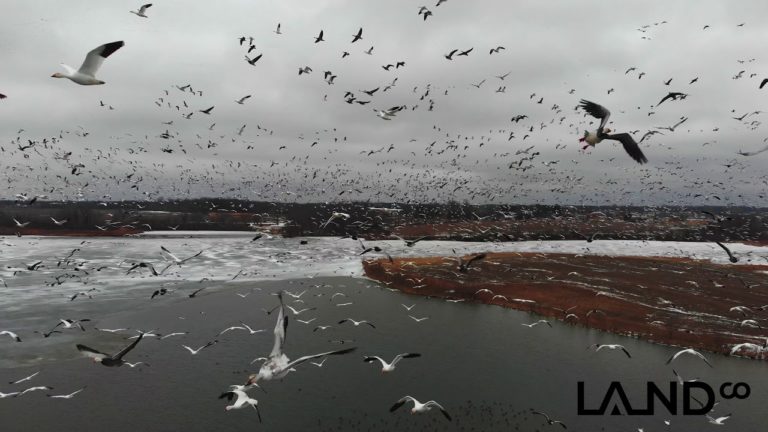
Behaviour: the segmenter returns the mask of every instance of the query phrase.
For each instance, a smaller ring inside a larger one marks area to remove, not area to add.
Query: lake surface
[[[544,411],[568,424],[568,430],[598,431],[715,430],[754,431],[765,429],[762,415],[768,396],[768,368],[766,363],[707,354],[714,368],[697,359],[683,356],[670,366],[664,362],[676,349],[555,322],[530,328],[521,325],[539,320],[535,315],[488,305],[459,303],[405,295],[359,276],[360,244],[349,240],[308,239],[308,245],[299,245],[299,239],[275,239],[261,243],[242,237],[94,239],[54,239],[3,239],[2,266],[8,289],[1,286],[0,329],[14,329],[25,341],[20,343],[0,338],[0,392],[6,393],[36,385],[49,385],[55,389],[0,400],[0,431],[109,430],[115,431],[308,430],[360,431],[365,430],[562,430],[529,413],[531,409]],[[578,416],[577,411],[577,382],[585,382],[587,407],[596,409],[611,381],[621,381],[635,407],[645,407],[645,382],[652,381],[664,389],[674,379],[673,368],[687,379],[697,378],[716,388],[723,382],[747,382],[752,388],[748,400],[719,399],[712,416],[733,415],[724,426],[709,425],[703,416],[671,416],[658,406],[654,416]],[[321,368],[306,362],[281,381],[262,382],[265,391],[248,391],[259,402],[263,424],[252,409],[225,412],[226,401],[216,398],[231,384],[242,384],[259,366],[250,361],[271,351],[275,316],[263,312],[277,305],[276,291],[304,292],[299,302],[286,295],[286,303],[297,309],[318,308],[290,318],[286,349],[289,358],[354,346],[357,352],[328,358]],[[109,353],[120,350],[137,329],[162,333],[189,332],[165,339],[145,338],[125,360],[149,363],[134,367],[106,368],[82,357],[74,347],[78,342]],[[203,256],[154,278],[148,272],[127,274],[126,261],[145,260],[160,263],[160,243],[182,259],[204,249]],[[422,250],[385,242],[370,242],[388,246],[399,254],[438,254],[461,245],[460,254],[479,249],[506,250],[527,245],[467,244],[424,245]],[[450,423],[437,412],[411,416],[408,405],[391,414],[388,408],[403,395],[440,402],[454,418]],[[78,246],[77,259],[88,283],[71,279],[59,286],[43,285],[55,276],[74,271],[56,268],[56,261]],[[363,355],[381,355],[388,360],[402,352],[419,352],[423,357],[403,360],[392,374],[381,374],[379,365],[363,363]],[[85,331],[67,329],[46,339],[32,331],[48,331],[62,318],[90,318]],[[622,343],[632,355],[630,360],[622,352],[586,350],[593,343]],[[45,268],[12,276],[7,268],[33,263],[44,257]],[[217,336],[220,331],[241,322],[266,331],[252,335],[236,330]],[[372,321],[377,328],[336,324],[343,318]],[[65,394],[87,387],[70,400],[48,399],[44,393]],[[97,286],[92,299],[82,297],[69,302],[72,293]],[[214,339],[219,342],[194,356],[181,346],[199,347]],[[150,300],[151,293],[162,285],[173,292]],[[32,380],[16,385],[7,383],[40,371]],[[709,245],[692,244],[691,249],[705,253]],[[320,324],[334,326],[326,331],[312,331]],[[94,330],[127,328],[115,334]],[[204,286],[210,286],[191,298],[187,295]],[[584,242],[572,242],[571,248],[584,248]],[[602,247],[591,243],[591,252]]]

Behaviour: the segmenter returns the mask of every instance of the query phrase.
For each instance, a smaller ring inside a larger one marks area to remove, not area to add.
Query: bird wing
[[[283,346],[285,341],[288,323],[288,319],[285,314],[282,296],[282,291],[278,295],[280,302],[278,317],[274,331],[275,339],[272,351],[270,354],[271,358],[282,355],[283,351]]]
[[[355,351],[356,347],[346,349],[327,352],[311,355],[304,356],[294,360],[289,363],[285,368],[286,370],[292,367],[311,359],[323,357],[331,355],[340,355],[349,353]]]
[[[179,262],[179,264],[181,264],[185,263],[185,262],[190,260],[199,256],[203,253],[203,249],[196,254],[187,258],[184,259]]]
[[[142,8],[139,9],[139,13],[143,14],[146,10],[152,6],[152,4],[146,4],[140,7]]]
[[[445,409],[438,403],[433,400],[427,402],[423,405],[428,406],[432,406],[437,407],[446,418],[450,421],[452,421],[451,417]]]
[[[767,82],[768,84],[768,78],[764,78],[766,79],[763,79],[759,87],[761,90],[765,85]]]
[[[611,114],[609,110],[602,106],[596,103],[582,99],[579,106],[592,116],[596,118],[601,119],[599,130],[603,130],[606,125]]]
[[[669,99],[674,97],[673,93],[670,92],[662,98],[660,102],[656,105],[657,107],[663,103],[665,101]]]
[[[116,360],[119,360],[125,355],[133,349],[140,341],[144,337],[144,333],[141,333],[137,339],[117,353],[112,357]]]
[[[87,54],[85,60],[77,72],[90,76],[94,76],[105,59],[124,45],[124,41],[116,41],[118,42],[113,42],[102,45],[94,49]]]
[[[376,356],[368,356],[364,358],[364,362],[368,363],[371,362],[376,361],[378,360],[382,365],[383,366],[385,365],[385,361],[380,357]],[[396,361],[393,361],[393,365],[395,362]]]
[[[76,346],[79,351],[85,355],[89,357],[97,360],[101,360],[110,356],[107,354],[81,344],[77,344]]]
[[[718,241],[716,241],[716,244],[722,248],[729,256],[731,255],[731,251],[722,243]]]
[[[618,134],[606,135],[604,139],[615,140],[621,142],[626,152],[637,162],[641,164],[648,162],[647,158],[645,156],[639,146],[635,141],[630,134],[626,133],[620,133]]]
[[[416,401],[413,397],[409,396],[404,396],[404,397],[400,399],[390,408],[390,412],[393,412],[409,401]]]

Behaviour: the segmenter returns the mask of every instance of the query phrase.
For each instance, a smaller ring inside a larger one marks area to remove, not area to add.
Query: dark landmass
[[[0,201],[0,234],[43,235],[63,235],[67,231],[103,234],[117,228],[133,231],[171,230],[244,230],[267,231],[288,236],[344,235],[378,239],[393,238],[393,234],[409,238],[426,236],[432,239],[474,241],[500,241],[581,239],[599,232],[598,239],[644,239],[685,241],[768,242],[766,210],[743,207],[613,207],[541,205],[472,205],[459,203],[427,204],[353,202],[327,203],[288,203],[256,202],[226,199],[198,199],[150,202],[134,201],[106,202]],[[351,215],[347,220],[337,219],[323,226],[334,211]],[[18,228],[13,219],[30,224],[25,228]],[[68,221],[63,226],[56,226],[51,219]]]
[[[768,285],[765,274],[768,265],[718,265],[710,262],[678,258],[587,256],[566,254],[513,253],[488,253],[485,259],[474,262],[465,273],[459,270],[458,258],[405,258],[368,260],[363,262],[366,276],[406,293],[490,304],[532,312],[550,318],[662,344],[700,349],[728,355],[734,345],[747,342],[763,346],[766,342],[765,331],[758,327],[768,315],[768,311],[758,308],[768,304]],[[742,349],[736,355],[757,358],[756,352]],[[744,311],[730,309],[738,306],[748,306]],[[755,320],[756,325],[743,320]]]

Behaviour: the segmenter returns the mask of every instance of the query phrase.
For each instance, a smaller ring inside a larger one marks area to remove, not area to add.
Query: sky
[[[17,193],[44,194],[53,199],[164,199],[221,196],[260,200],[293,201],[371,200],[376,202],[467,201],[475,203],[615,204],[650,205],[681,204],[766,206],[768,152],[747,158],[736,153],[764,148],[763,109],[768,92],[757,87],[768,74],[760,43],[768,38],[768,3],[761,1],[534,1],[447,1],[436,7],[435,2],[325,0],[285,1],[221,0],[214,2],[171,0],[154,1],[146,19],[130,13],[141,1],[7,1],[0,19],[0,93],[9,96],[0,102],[0,199],[12,199]],[[605,105],[612,112],[610,128],[640,138],[648,130],[660,130],[640,144],[650,163],[641,166],[626,155],[620,145],[607,140],[583,152],[577,138],[597,123],[575,107],[582,98]],[[65,63],[78,68],[88,50],[119,39],[126,45],[107,59],[97,75],[106,85],[83,86],[50,77]],[[379,118],[373,110],[405,106],[391,121]],[[670,90],[689,94],[686,99],[657,104]],[[249,57],[264,54],[253,67],[244,60],[252,36],[254,48]],[[446,60],[445,53],[472,49],[469,55]],[[417,13],[423,4],[433,13],[426,21]],[[684,117],[688,119],[673,131],[655,129],[676,124]],[[346,92],[368,104],[346,103]],[[400,61],[406,66],[384,70],[382,66]],[[324,79],[324,70],[336,76],[331,86]],[[314,71],[299,77],[298,69],[307,65]],[[176,88],[188,84],[202,96]],[[364,39],[350,43],[360,27]],[[325,42],[313,42],[322,29]],[[234,101],[251,94],[242,106]],[[372,97],[361,92],[380,88]],[[198,111],[214,106],[209,116]],[[30,140],[38,144],[20,151]],[[489,54],[498,45],[506,49]]]

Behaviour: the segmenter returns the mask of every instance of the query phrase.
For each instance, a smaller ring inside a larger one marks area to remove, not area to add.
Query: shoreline
[[[760,321],[768,317],[768,310],[758,310],[759,306],[768,305],[768,285],[764,283],[768,265],[723,265],[683,258],[526,253],[507,252],[503,253],[487,253],[485,259],[473,264],[467,273],[458,272],[458,258],[444,257],[380,259],[363,261],[364,276],[409,294],[489,304],[535,313],[544,317],[664,345],[692,348],[728,355],[735,344],[748,342],[763,346],[766,342],[765,332],[746,320]],[[756,359],[766,357],[752,351],[741,350],[734,355]],[[753,309],[741,312],[729,310],[737,306],[747,306]],[[465,261],[472,255],[462,257]]]

